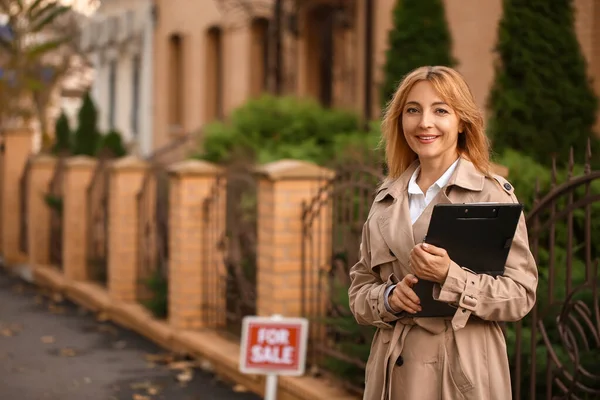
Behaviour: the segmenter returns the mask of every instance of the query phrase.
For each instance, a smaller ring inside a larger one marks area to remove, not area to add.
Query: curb
[[[214,330],[194,331],[176,331],[163,321],[156,320],[148,310],[138,303],[128,303],[112,299],[104,287],[88,282],[73,282],[67,279],[57,267],[44,265],[32,266],[21,266],[19,276],[32,276],[31,283],[65,296],[75,303],[91,311],[98,313],[99,318],[105,318],[127,329],[134,331],[170,351],[186,353],[198,358],[208,360],[219,375],[244,386],[251,391],[263,396],[265,387],[265,378],[260,375],[251,375],[240,373],[239,366],[240,344],[227,339]],[[358,400],[359,397],[350,395],[342,389],[325,380],[306,376],[299,377],[279,376],[278,395],[279,400]]]

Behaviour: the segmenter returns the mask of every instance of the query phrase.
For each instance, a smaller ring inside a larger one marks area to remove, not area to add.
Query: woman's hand
[[[410,273],[404,276],[403,280],[398,283],[390,294],[388,300],[389,306],[394,310],[402,310],[413,314],[421,310],[420,304],[420,300],[412,288],[418,281],[416,277]]]
[[[447,253],[444,249],[425,243],[420,243],[413,247],[410,254],[409,263],[415,275],[422,279],[443,284],[447,276],[451,261]]]

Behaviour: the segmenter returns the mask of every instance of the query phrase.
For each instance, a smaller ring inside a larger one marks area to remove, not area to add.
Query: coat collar
[[[478,170],[471,161],[461,156],[457,166],[446,187],[457,186],[467,190],[475,191],[479,192],[483,190],[485,179],[485,175]],[[415,160],[400,177],[395,180],[386,180],[380,187],[375,198],[376,202],[380,201],[389,195],[395,199],[397,199],[406,193],[410,179],[413,174],[419,165],[419,161]]]

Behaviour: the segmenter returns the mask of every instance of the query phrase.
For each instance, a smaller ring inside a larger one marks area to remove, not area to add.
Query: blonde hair
[[[459,136],[458,149],[460,154],[471,161],[477,169],[486,176],[490,176],[490,144],[484,130],[484,120],[481,111],[476,105],[472,94],[462,75],[453,69],[445,66],[427,66],[415,69],[404,77],[398,88],[386,108],[382,123],[382,144],[385,149],[386,160],[388,165],[388,179],[396,179],[417,159],[417,155],[409,146],[404,136],[402,124],[402,111],[406,103],[408,94],[417,82],[426,80],[430,82],[439,95],[457,114],[463,128]]]

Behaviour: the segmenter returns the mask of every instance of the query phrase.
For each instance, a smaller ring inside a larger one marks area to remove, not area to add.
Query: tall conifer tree
[[[500,57],[489,103],[491,110],[489,130],[496,153],[509,147],[524,152],[545,165],[550,165],[552,156],[556,154],[559,165],[567,162],[569,149],[573,145],[577,153],[582,154],[588,139],[592,134],[598,104],[586,72],[586,65],[574,28],[574,12],[572,0],[503,0],[504,12],[499,27],[497,50]],[[594,147],[598,148],[598,140],[593,140]]]
[[[393,15],[394,28],[390,30],[388,42],[389,47],[386,53],[386,62],[384,67],[385,79],[381,90],[382,104],[386,104],[391,98],[396,89],[398,84],[405,75],[417,67],[429,65],[436,65],[455,66],[455,61],[451,54],[451,36],[446,22],[443,0],[397,0]]]

